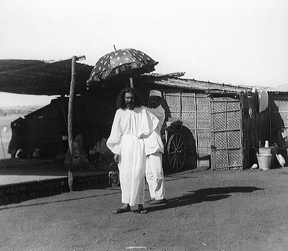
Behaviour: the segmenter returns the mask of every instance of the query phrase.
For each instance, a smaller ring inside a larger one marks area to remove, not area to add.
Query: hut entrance
[[[211,170],[225,170],[233,168],[237,168],[242,169],[243,165],[243,152],[241,114],[241,110],[240,103],[238,99],[237,100],[230,98],[216,98],[210,100],[211,110],[212,133],[211,156]]]
[[[164,90],[163,94],[165,101],[164,107],[166,111],[166,118],[170,117],[174,118],[178,118],[184,123],[181,129],[181,133],[183,136],[187,146],[187,158],[186,163],[187,167],[192,168],[200,167],[205,167],[209,168],[210,164],[211,144],[210,112],[210,106],[209,102],[210,98],[206,94],[194,93],[190,93],[177,90]]]

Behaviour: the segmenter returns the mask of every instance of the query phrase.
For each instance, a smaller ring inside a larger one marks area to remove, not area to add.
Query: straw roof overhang
[[[202,92],[209,94],[234,94],[247,93],[251,93],[253,86],[240,86],[224,84],[214,83],[207,81],[200,81],[193,79],[184,79],[180,78],[185,74],[180,72],[178,73],[174,73],[162,75],[157,74],[143,75],[141,77],[141,82],[143,82],[174,88],[180,88],[186,90]]]
[[[47,61],[35,60],[6,59],[4,60],[0,60],[0,92],[4,92],[20,94],[43,95],[65,95],[69,94],[71,78],[71,69],[72,59],[51,62]],[[163,87],[180,88],[184,90],[203,92],[210,94],[235,94],[251,92],[252,87],[242,86],[238,86],[201,81],[193,79],[183,79],[185,72],[175,72],[177,73],[162,74],[152,73],[133,77],[138,84],[150,84],[159,86],[159,88]],[[86,83],[94,66],[76,63],[76,87],[75,94],[82,94],[88,91]],[[120,87],[119,83],[123,80],[120,76],[107,82],[92,83],[89,85],[90,91],[102,89]]]
[[[0,92],[5,92],[19,94],[44,95],[62,95],[69,94],[69,91],[71,79],[71,68],[72,60],[70,59],[52,62],[37,60],[4,59],[6,60],[0,60]],[[89,77],[93,66],[77,63],[76,64],[76,93],[82,93],[86,88],[86,81]]]

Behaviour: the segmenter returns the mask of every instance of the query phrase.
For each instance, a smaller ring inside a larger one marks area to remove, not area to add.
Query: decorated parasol
[[[151,72],[155,70],[153,67],[159,63],[155,61],[150,57],[142,51],[130,48],[126,49],[122,49],[116,50],[115,45],[114,47],[115,50],[103,56],[99,59],[94,67],[91,72],[89,79],[87,80],[87,84],[88,84],[94,81],[108,80],[116,76],[122,75],[126,75],[130,80],[130,84],[133,88],[133,76],[139,75]]]

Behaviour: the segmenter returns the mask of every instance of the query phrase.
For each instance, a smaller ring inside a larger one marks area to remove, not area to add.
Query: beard
[[[136,106],[134,106],[134,102],[128,102],[127,101],[126,106],[128,109],[132,109]]]

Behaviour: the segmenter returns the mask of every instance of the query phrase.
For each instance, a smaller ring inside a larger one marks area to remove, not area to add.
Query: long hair
[[[141,105],[141,98],[139,92],[135,89],[131,87],[128,87],[121,90],[117,97],[116,103],[117,109],[121,108],[122,109],[126,109],[125,96],[126,93],[131,93],[134,97],[134,101],[135,107],[140,107]]]

